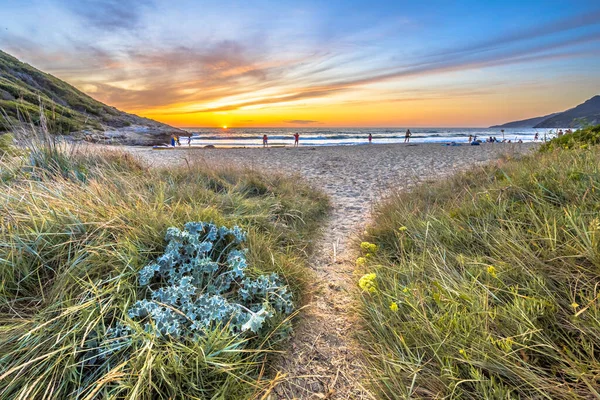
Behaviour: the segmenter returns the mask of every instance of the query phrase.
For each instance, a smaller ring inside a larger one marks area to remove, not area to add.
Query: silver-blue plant
[[[177,337],[192,337],[219,326],[226,326],[233,332],[251,331],[257,334],[268,320],[275,317],[290,314],[293,310],[292,294],[277,274],[263,275],[253,278],[246,276],[247,265],[246,250],[241,247],[246,240],[246,233],[236,226],[231,229],[204,222],[187,222],[182,230],[172,227],[167,230],[165,252],[156,261],[145,266],[139,273],[139,285],[148,288],[150,297],[137,301],[127,312],[131,318],[144,323],[146,330],[160,336]],[[119,332],[130,332],[120,328]]]

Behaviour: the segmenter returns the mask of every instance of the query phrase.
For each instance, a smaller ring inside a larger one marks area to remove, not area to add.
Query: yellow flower
[[[575,309],[577,309],[580,305],[578,303],[574,302],[570,305]]]
[[[358,257],[356,261],[356,265],[360,267],[366,265],[367,261],[368,260],[364,257]]]
[[[487,271],[491,276],[495,278],[497,277],[496,272],[496,271],[495,267],[490,265],[489,267],[488,265]]]
[[[463,349],[461,349],[460,348],[459,353],[464,356],[466,355],[466,351]]]
[[[405,226],[401,226],[401,227],[397,229],[401,232],[407,231],[408,228]]]
[[[389,307],[391,311],[396,312],[398,311],[398,306],[396,302],[392,302]]]
[[[369,273],[364,275],[359,279],[359,287],[364,291],[371,293],[376,293],[377,291],[376,273]]]
[[[377,252],[378,248],[379,247],[375,244],[367,242],[362,242],[360,246],[363,251],[368,254],[370,253],[373,254]]]

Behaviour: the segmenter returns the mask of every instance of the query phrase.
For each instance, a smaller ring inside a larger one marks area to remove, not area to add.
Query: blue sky
[[[60,77],[98,99],[122,109],[183,126],[209,126],[225,124],[233,126],[288,126],[292,124],[339,126],[480,126],[567,109],[600,92],[600,3],[596,1],[429,1],[425,2],[385,1],[172,1],[2,0],[0,15],[0,48],[43,70]]]

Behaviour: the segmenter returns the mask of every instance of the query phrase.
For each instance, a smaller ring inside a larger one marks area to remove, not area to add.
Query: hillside
[[[516,121],[511,122],[501,125],[494,125],[489,128],[530,128],[542,122],[547,119],[557,115],[558,113],[554,113],[545,116]]]
[[[492,126],[491,128],[576,128],[588,125],[600,124],[600,95],[597,95],[575,107],[565,111],[552,114],[546,116],[511,122],[505,124]]]
[[[171,134],[186,134],[185,132],[153,120],[124,112],[95,100],[64,81],[37,69],[0,50],[0,109],[3,114],[0,118],[0,131],[6,131],[22,122],[32,122],[37,125],[40,120],[40,104],[42,104],[50,132],[93,141],[106,141],[133,144],[153,144],[167,142]]]
[[[600,95],[597,95],[576,107],[547,119],[537,124],[534,128],[558,128],[563,127],[572,128],[579,127],[584,124],[588,124],[593,125],[600,124]]]

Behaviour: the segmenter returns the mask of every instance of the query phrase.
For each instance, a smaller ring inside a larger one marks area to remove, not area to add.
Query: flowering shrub
[[[363,275],[359,280],[359,287],[364,291],[371,293],[376,293],[378,288],[377,285],[376,279],[377,277],[375,273],[370,273]]]
[[[366,265],[367,261],[368,260],[364,257],[358,257],[356,261],[356,265],[359,267],[362,267]]]
[[[377,252],[378,248],[379,247],[375,244],[367,242],[362,242],[360,245],[361,248],[365,254],[374,254]]]
[[[247,236],[237,226],[232,229],[217,226],[211,223],[190,222],[185,224],[184,230],[172,227],[167,230],[166,239],[168,243],[162,256],[139,271],[139,284],[149,289],[150,297],[137,301],[128,311],[129,317],[144,323],[145,330],[160,336],[179,337],[200,334],[218,326],[226,326],[234,333],[249,331],[257,333],[268,319],[278,316],[290,314],[293,310],[292,295],[277,274],[262,275],[254,279],[246,276],[247,265],[245,249],[240,249]],[[111,333],[122,333],[123,327],[116,327]]]

